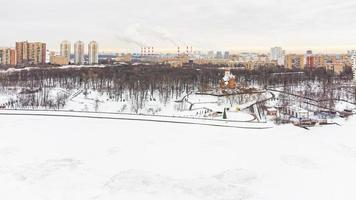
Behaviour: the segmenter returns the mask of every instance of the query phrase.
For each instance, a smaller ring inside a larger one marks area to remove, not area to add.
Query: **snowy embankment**
[[[30,116],[34,117],[38,116],[51,117],[57,117],[80,118],[85,118],[115,120],[136,121],[157,122],[166,123],[185,124],[200,125],[209,126],[228,127],[233,128],[256,129],[266,129],[274,127],[272,123],[265,123],[251,122],[249,117],[244,121],[216,119],[200,118],[173,117],[166,116],[152,115],[140,115],[130,114],[101,112],[101,113],[92,112],[58,111],[22,110],[0,110],[0,115],[9,116]],[[249,115],[246,116],[250,117]]]
[[[355,118],[343,122],[342,126],[317,127],[309,131],[288,125],[264,130],[254,130],[162,123],[154,123],[142,121],[104,120],[85,118],[75,118],[32,116],[0,116],[0,198],[8,200],[26,199],[31,200],[46,199],[53,200],[76,199],[94,199],[98,200],[125,199],[165,200],[169,199],[210,200],[313,200],[317,199],[330,200],[338,199],[349,200],[356,199],[354,187],[356,183],[356,149]]]

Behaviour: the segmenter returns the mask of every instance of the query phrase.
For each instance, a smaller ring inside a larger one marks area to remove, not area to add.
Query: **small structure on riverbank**
[[[272,108],[268,108],[266,109],[268,117],[269,116],[277,116],[278,112],[278,110],[274,107],[270,107]]]
[[[309,119],[309,112],[306,110],[297,106],[289,106],[291,107],[287,107],[284,109],[285,113],[292,117],[299,119]]]

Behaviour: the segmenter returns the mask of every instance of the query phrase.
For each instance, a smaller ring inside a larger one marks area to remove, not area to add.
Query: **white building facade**
[[[89,64],[98,64],[98,54],[99,50],[98,43],[95,41],[91,41],[88,46],[88,50]]]
[[[84,64],[84,43],[81,41],[79,41],[74,44],[74,50],[75,58],[74,62],[76,65],[80,65]]]
[[[271,53],[270,51],[271,56],[271,60],[277,61],[278,65],[284,65],[285,57],[285,51],[281,48],[283,47],[274,47],[272,48],[271,49]]]

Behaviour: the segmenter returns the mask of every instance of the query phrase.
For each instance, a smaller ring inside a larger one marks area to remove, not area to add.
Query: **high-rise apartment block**
[[[89,64],[98,64],[98,45],[96,41],[91,41],[88,46],[88,52]]]
[[[216,57],[214,58],[219,59],[223,59],[223,53],[221,51],[217,51],[216,53]]]
[[[309,68],[315,68],[315,57],[312,52],[313,51],[309,50],[306,52],[306,67]]]
[[[3,65],[16,65],[16,54],[15,49],[9,48],[0,48],[0,64]]]
[[[224,54],[224,59],[229,59],[230,57],[230,52],[229,51],[225,51]]]
[[[74,46],[75,61],[73,62],[77,65],[81,65],[84,64],[84,43],[81,41],[79,41],[75,43]]]
[[[284,65],[285,63],[284,64],[285,58],[285,53],[283,49],[281,48],[283,47],[274,47],[272,48],[271,49],[271,53],[270,51],[271,57],[271,61],[273,61],[277,62],[278,65]]]
[[[60,48],[60,56],[65,57],[67,58],[68,62],[70,62],[71,50],[71,43],[68,41],[63,41],[62,43],[61,41]]]
[[[37,42],[31,43],[27,41],[23,41],[25,42],[16,42],[16,56],[17,64],[45,64],[46,62],[46,45],[45,43]]]

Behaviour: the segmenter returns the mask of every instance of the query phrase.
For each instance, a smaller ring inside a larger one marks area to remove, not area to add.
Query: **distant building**
[[[216,59],[223,59],[223,55],[221,51],[217,51],[216,55]]]
[[[306,52],[306,67],[309,68],[315,68],[315,57],[312,52],[313,51],[309,50]]]
[[[17,60],[17,64],[21,64],[27,62],[28,62],[29,57],[28,54],[28,42],[16,42],[16,50]]]
[[[57,56],[59,55],[55,56],[52,58],[51,64],[58,65],[68,65],[69,62],[67,57],[63,56]]]
[[[46,44],[40,42],[30,43],[27,41],[23,41],[25,42],[16,42],[16,48],[17,64],[45,64],[46,62]]]
[[[68,57],[60,55],[56,55],[55,52],[50,52],[50,63],[54,65],[67,65],[69,62]]]
[[[289,54],[285,56],[285,67],[289,69],[297,68],[298,69],[304,69],[304,55],[293,54]]]
[[[179,68],[183,66],[183,63],[181,61],[177,60],[173,60],[171,61],[170,61],[165,62],[171,66],[171,67],[175,68]]]
[[[7,48],[0,48],[0,64],[3,65],[16,65],[16,54],[15,49]]]
[[[98,45],[96,41],[91,41],[88,46],[88,50],[89,64],[98,64]]]
[[[351,61],[352,61],[353,78],[354,81],[356,81],[356,50],[353,50],[349,52]]]
[[[68,41],[63,41],[60,45],[60,55],[64,57],[67,57],[68,62],[67,64],[69,63],[71,54],[71,43]]]
[[[81,41],[79,41],[74,44],[74,52],[75,58],[74,62],[76,65],[80,65],[84,64],[84,43]]]
[[[258,53],[245,52],[241,52],[239,55],[239,61],[242,62],[248,62],[252,61],[253,62],[258,61]]]
[[[313,56],[314,58],[314,67],[325,67],[326,65],[327,58],[326,55],[317,55]]]
[[[278,65],[284,65],[285,63],[284,64],[285,58],[285,51],[281,48],[283,47],[274,47],[272,48],[271,49],[271,53],[270,51],[271,57],[271,61],[275,61]]]
[[[209,51],[207,55],[208,58],[211,59],[215,58],[215,54],[214,51]]]
[[[230,57],[230,52],[229,51],[225,51],[224,54],[224,59],[229,59]]]
[[[16,55],[16,50],[14,49],[10,49],[10,65],[16,65],[17,64]]]
[[[258,55],[257,56],[257,62],[262,63],[268,63],[270,61],[268,57],[268,55],[264,54],[260,54]]]

